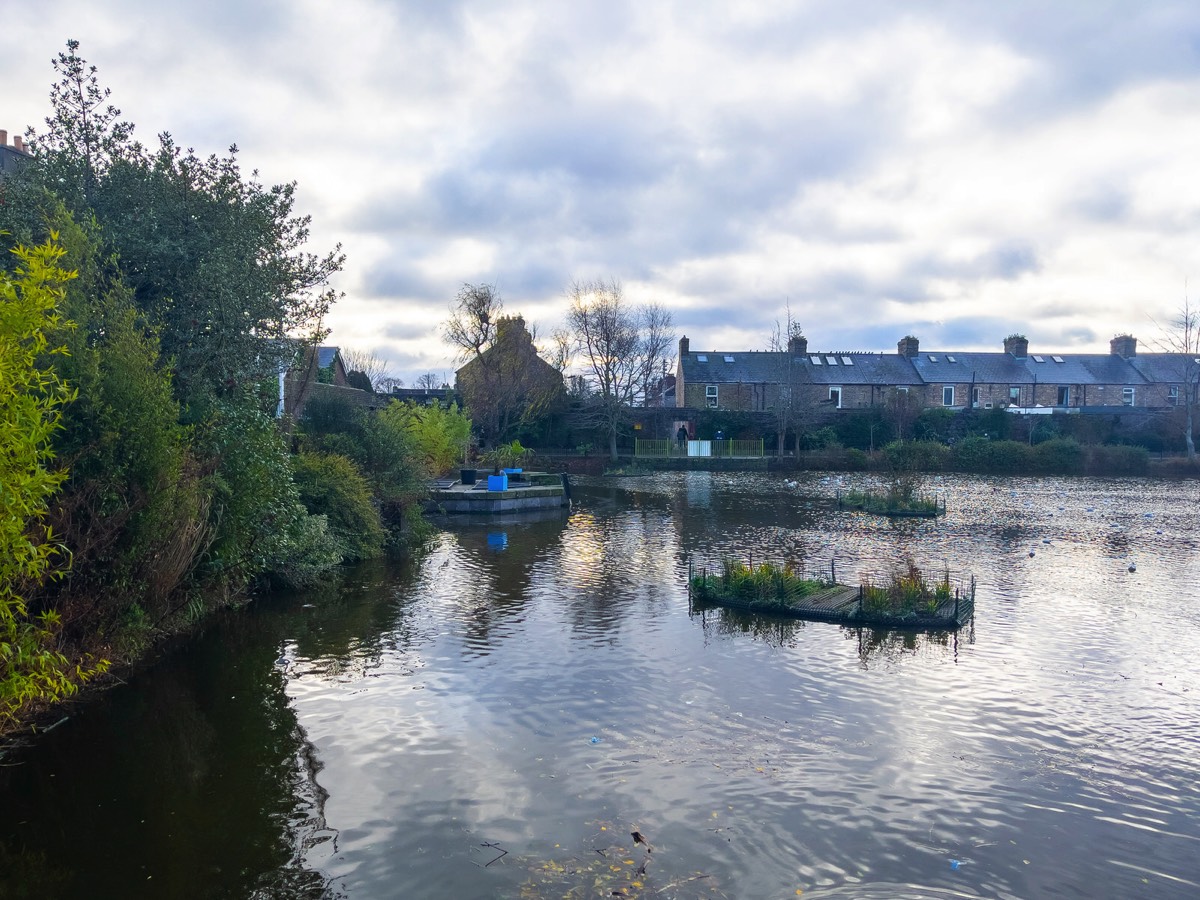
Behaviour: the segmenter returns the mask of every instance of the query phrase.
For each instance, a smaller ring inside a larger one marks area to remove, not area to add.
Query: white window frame
[[[1178,385],[1172,385],[1168,387],[1167,400],[1168,405],[1173,406],[1177,406],[1179,402],[1179,398],[1180,394]]]
[[[843,390],[841,386],[829,386],[829,399],[834,400],[836,394],[836,399],[835,408],[841,409],[842,407]]]
[[[1058,388],[1058,398],[1059,402],[1057,405],[1061,407],[1070,407],[1070,387],[1065,385],[1060,385]]]
[[[1009,401],[1010,405],[1020,405],[1021,399],[1021,386],[1009,386]]]
[[[718,385],[706,385],[706,396],[707,406],[710,408],[718,408]]]
[[[1132,387],[1124,387],[1122,390],[1122,403],[1126,406],[1134,406],[1136,402],[1136,388]]]
[[[942,403],[944,407],[954,407],[954,385],[944,385],[942,389]]]

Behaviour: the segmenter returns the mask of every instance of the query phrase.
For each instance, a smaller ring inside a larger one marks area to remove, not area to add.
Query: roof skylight
[[[842,356],[841,359],[843,364],[847,366],[851,366],[855,364],[853,360],[850,356]]]
[[[940,360],[937,356],[933,355],[929,355],[928,357],[928,361],[932,363],[936,363]]]
[[[705,363],[709,360],[706,354],[697,354],[697,361],[700,362]]]
[[[733,363],[735,360],[732,355],[724,355],[724,363]]]
[[[1054,354],[1051,358],[1055,363],[1064,363],[1063,357]]]
[[[1044,363],[1045,359],[1043,356],[1033,355],[1032,358],[1034,362],[1039,363]]]
[[[956,363],[956,359],[955,357],[951,355],[947,355],[946,360],[947,362],[952,363]]]
[[[815,355],[810,357],[811,361],[814,365],[822,365],[822,359],[818,356]]]
[[[837,357],[831,355],[826,357],[826,362],[827,360],[828,365],[835,366],[838,364]]]

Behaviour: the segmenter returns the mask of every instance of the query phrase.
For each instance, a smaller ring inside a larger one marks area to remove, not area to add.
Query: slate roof
[[[1156,354],[1132,357],[1128,361],[1147,381],[1170,384],[1182,384],[1185,378],[1196,378],[1200,371],[1200,354],[1156,353]]]
[[[786,380],[781,374],[781,367],[789,354],[769,351],[700,351],[683,354],[680,360],[685,384],[740,384],[762,383],[779,384]],[[796,382],[803,382],[803,375],[798,372]]]
[[[824,353],[810,353],[802,357],[803,365],[812,383],[826,385],[846,385],[855,384],[878,385],[920,385],[921,381],[910,360],[897,354],[871,353]]]
[[[683,354],[679,360],[686,384],[778,384],[784,381],[779,367],[788,356],[797,368],[794,384],[837,385],[1007,384],[1112,385],[1130,386],[1180,382],[1188,357],[1178,354],[1157,353],[1125,358],[1115,354],[1033,354],[1019,359],[1006,352],[986,352],[923,350],[913,359],[894,353],[859,353],[810,352],[803,355],[768,351],[696,351]]]
[[[1044,361],[1038,362],[1033,354],[1023,358],[1016,358],[1005,352],[946,352],[936,351],[923,351],[913,361],[914,368],[925,383],[964,383],[1030,385],[1034,383],[1077,385],[1137,385],[1146,383],[1146,379],[1122,357],[1110,354],[1035,354]]]

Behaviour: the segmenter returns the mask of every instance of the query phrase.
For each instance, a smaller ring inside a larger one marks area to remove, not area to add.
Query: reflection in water
[[[1200,798],[1195,789],[1195,660],[1200,653],[1200,563],[1195,515],[1200,485],[1139,480],[942,478],[946,517],[898,522],[836,510],[836,493],[871,484],[871,475],[800,475],[791,483],[761,475],[693,473],[579,482],[574,510],[546,517],[451,521],[420,561],[361,565],[321,593],[258,603],[100,700],[0,768],[0,895],[158,897],[530,897],[603,888],[630,896],[729,897],[1192,897],[1200,895]],[[979,580],[975,623],[955,634],[883,631],[688,609],[687,566],[728,555],[836,565],[848,577],[911,555],[922,569],[975,572]],[[654,862],[642,876],[628,836],[635,829],[655,843]]]
[[[214,897],[311,898],[335,896],[327,877],[304,863],[312,850],[337,839],[324,818],[325,793],[317,781],[321,763],[286,697],[284,673],[270,663],[271,644],[262,640],[262,618],[247,615],[232,629],[205,636],[174,658],[140,673],[136,690],[115,688],[0,770],[0,789],[6,821],[0,839],[0,896],[63,897]]]

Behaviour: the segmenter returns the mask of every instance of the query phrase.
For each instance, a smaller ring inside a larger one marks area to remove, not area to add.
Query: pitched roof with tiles
[[[748,384],[759,383],[778,384],[787,380],[785,367],[790,354],[770,351],[697,351],[681,354],[680,361],[685,383],[728,384]],[[797,368],[795,382],[805,381],[801,368]]]
[[[870,385],[919,385],[921,381],[908,358],[895,354],[854,352],[850,353],[824,353],[809,353],[802,357],[804,367],[813,383],[827,385],[865,384]]]
[[[1113,354],[1031,354],[1023,359],[1004,352],[923,351],[913,361],[914,367],[925,383],[962,383],[1027,385],[1039,383],[1085,385],[1133,385],[1145,383],[1145,378],[1121,357]]]

